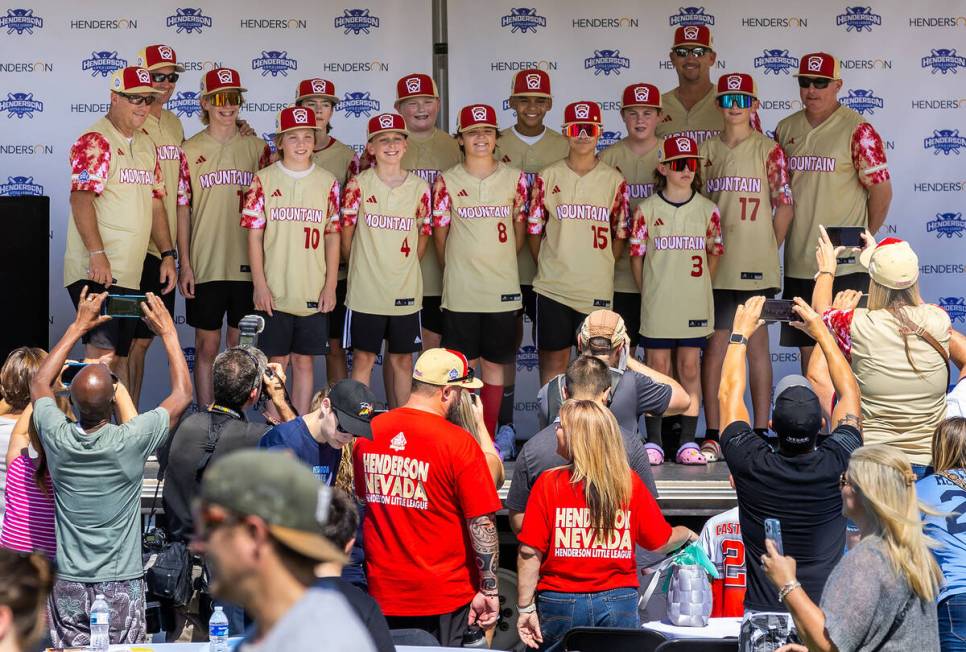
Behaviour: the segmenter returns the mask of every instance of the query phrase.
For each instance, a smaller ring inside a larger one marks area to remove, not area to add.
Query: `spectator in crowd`
[[[766,542],[767,552],[760,557],[764,569],[795,622],[799,637],[804,644],[783,648],[788,652],[828,652],[839,650],[896,652],[913,650],[939,651],[936,599],[943,576],[930,550],[931,541],[924,535],[915,486],[916,478],[905,455],[891,446],[867,445],[856,450],[840,480],[844,513],[858,525],[863,539],[834,568],[825,586],[820,604],[815,602],[796,577],[795,557],[780,555],[772,541]]]
[[[318,564],[315,569],[316,580],[313,586],[324,589],[334,590],[341,593],[368,631],[377,652],[394,652],[395,648],[385,617],[375,600],[367,593],[342,577],[344,563],[334,560]],[[328,520],[323,529],[324,536],[347,555],[353,550],[357,531],[360,524],[360,518],[354,498],[335,487],[332,491]]]
[[[952,390],[947,394],[947,417],[959,416],[966,417],[966,382],[962,382],[966,379],[966,336],[951,329],[949,347],[950,359],[960,371],[959,375]]]
[[[639,627],[638,584],[634,551],[635,544],[651,550],[670,551],[698,537],[683,525],[672,529],[663,516],[653,496],[626,463],[620,431],[614,416],[596,401],[574,399],[564,404],[556,428],[558,452],[569,464],[542,472],[531,493],[519,538],[518,571],[518,633],[527,647],[548,649],[575,626]]]
[[[812,303],[832,332],[839,347],[849,360],[860,387],[864,438],[867,442],[892,445],[909,457],[918,476],[923,478],[930,463],[932,433],[946,414],[946,391],[950,379],[948,367],[951,323],[946,311],[922,300],[919,288],[919,260],[909,243],[889,237],[877,244],[871,236],[866,236],[866,247],[858,259],[869,271],[868,308],[858,308],[862,294],[854,289],[845,291],[837,305],[832,305],[833,280],[843,248],[833,247],[824,228],[820,227],[816,258],[819,268]]]
[[[354,475],[356,494],[367,503],[363,527],[366,564],[370,592],[380,605],[392,629],[417,628],[431,633],[444,646],[459,646],[469,624],[488,629],[496,623],[499,605],[497,589],[498,547],[495,514],[501,507],[481,448],[466,431],[446,419],[456,412],[461,392],[482,387],[463,354],[445,349],[432,349],[423,353],[414,365],[411,396],[405,405],[372,420],[373,441],[359,439],[354,446]]]
[[[458,414],[454,422],[471,434],[479,445],[484,454],[488,468],[493,479],[495,488],[499,491],[505,480],[505,472],[500,452],[496,447],[485,424],[483,405],[479,396],[470,392],[463,392],[460,396],[458,407]]]
[[[55,495],[58,575],[49,603],[53,642],[58,646],[85,645],[90,639],[88,614],[97,594],[104,594],[110,609],[110,639],[112,643],[140,643],[145,639],[146,627],[140,528],[140,499],[144,465],[149,455],[159,446],[192,400],[190,376],[173,321],[159,297],[150,292],[141,306],[145,320],[162,341],[167,355],[170,374],[171,392],[156,409],[140,415],[120,426],[109,423],[115,398],[114,379],[105,364],[89,364],[77,374],[70,386],[70,399],[78,421],[71,423],[55,402],[51,387],[74,344],[89,332],[112,319],[99,313],[108,293],[89,294],[86,287],[80,290],[77,316],[31,380],[31,394],[35,424],[46,454]]]
[[[823,351],[838,400],[832,415],[833,433],[816,446],[817,436],[823,425],[819,400],[806,379],[800,376],[785,376],[776,387],[770,428],[777,433],[777,451],[753,430],[744,398],[746,383],[746,344],[763,322],[760,318],[764,297],[758,295],[737,308],[729,344],[725,358],[718,397],[722,425],[722,450],[734,480],[738,500],[740,528],[745,548],[748,584],[744,603],[745,615],[740,638],[744,645],[770,631],[780,641],[788,641],[795,627],[777,599],[777,590],[767,582],[759,561],[764,552],[764,519],[773,518],[780,520],[785,553],[802,560],[799,577],[810,599],[819,601],[828,574],[841,557],[845,544],[846,522],[842,512],[842,500],[837,483],[852,453],[862,444],[859,415],[859,393],[855,377],[818,314],[798,297],[794,308],[808,333],[815,339]]]
[[[715,101],[715,87],[710,78],[710,72],[716,62],[717,53],[713,50],[713,39],[710,29],[706,26],[689,25],[676,28],[669,57],[677,74],[679,85],[660,96],[665,116],[656,128],[657,137],[686,136],[700,143],[716,135],[723,129],[724,121]]]
[[[200,501],[195,510],[195,536],[192,548],[204,556],[215,571],[211,590],[219,598],[239,605],[254,616],[255,627],[236,649],[240,652],[271,652],[277,650],[307,650],[319,648],[319,636],[325,636],[324,649],[336,652],[374,652],[374,647],[362,623],[339,592],[311,588],[315,580],[314,570],[319,562],[344,562],[344,555],[324,534],[332,495],[302,463],[281,451],[237,450],[214,463],[202,481]]]
[[[941,422],[934,433],[932,445],[932,462],[934,473],[916,482],[916,492],[925,507],[924,511],[925,533],[940,544],[932,550],[945,579],[937,598],[940,646],[943,652],[956,652],[966,649],[966,570],[966,528],[960,523],[963,519],[963,500],[966,495],[966,418],[958,416],[948,418]]]
[[[54,580],[54,572],[46,557],[38,553],[27,556],[16,552],[0,548],[0,576],[3,580],[0,584],[0,650],[7,652],[26,652],[34,649],[45,633],[44,608]]]
[[[714,564],[719,575],[711,581],[713,599],[711,617],[742,617],[744,613],[744,600],[747,584],[745,547],[741,535],[738,506],[713,516],[705,523],[700,535],[700,544],[705,553]],[[734,479],[729,474],[729,483],[734,489]]]

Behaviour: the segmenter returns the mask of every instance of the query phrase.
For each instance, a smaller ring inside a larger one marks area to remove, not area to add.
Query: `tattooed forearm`
[[[837,426],[847,425],[856,428],[861,428],[861,419],[858,415],[847,413],[840,418],[837,424]]]
[[[495,594],[497,590],[497,571],[499,564],[499,552],[498,539],[494,514],[489,514],[467,520],[472,546],[476,556],[477,567],[480,573],[480,591],[485,594]]]

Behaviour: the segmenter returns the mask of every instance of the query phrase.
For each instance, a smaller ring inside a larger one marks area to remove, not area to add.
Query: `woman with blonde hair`
[[[457,407],[458,419],[457,424],[464,428],[477,442],[483,452],[496,489],[499,490],[505,482],[505,472],[502,460],[484,420],[484,411],[481,397],[471,392],[462,392]]]
[[[635,545],[666,553],[698,538],[696,534],[683,526],[670,527],[650,493],[629,467],[620,430],[612,413],[595,401],[570,399],[562,405],[556,433],[558,454],[571,463],[542,473],[530,493],[519,538],[518,571],[518,633],[526,646],[545,650],[554,647],[573,626],[639,627]]]
[[[885,652],[915,649],[925,652],[939,650],[936,599],[943,576],[930,550],[935,544],[923,531],[915,484],[916,477],[906,456],[892,446],[880,445],[863,446],[853,453],[847,470],[840,479],[844,513],[858,525],[862,539],[834,568],[824,589],[820,606],[812,602],[796,579],[796,563],[793,558],[780,555],[771,540],[766,540],[767,553],[760,558],[766,574],[779,590],[779,598],[793,617],[798,634],[804,645],[791,645],[781,648],[784,652],[878,651]]]

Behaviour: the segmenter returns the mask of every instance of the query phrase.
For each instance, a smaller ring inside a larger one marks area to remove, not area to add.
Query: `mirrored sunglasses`
[[[701,47],[695,47],[691,48],[683,47],[678,47],[673,49],[673,53],[678,57],[683,58],[692,57],[699,58],[711,52],[711,48]]]
[[[717,102],[720,107],[727,109],[733,108],[746,109],[751,108],[755,98],[749,95],[743,94],[734,93],[730,94],[725,94],[718,97]]]
[[[226,92],[219,92],[209,96],[207,99],[210,104],[216,107],[231,106],[240,106],[243,102],[243,97],[241,93],[237,91],[230,91]]]
[[[698,166],[698,160],[695,158],[683,158],[681,159],[675,159],[666,163],[666,164],[672,171],[681,172],[686,169],[695,172]]]
[[[574,123],[566,126],[565,133],[568,138],[577,138],[583,135],[587,137],[594,138],[598,137],[601,133],[601,129],[600,125],[591,123]]]

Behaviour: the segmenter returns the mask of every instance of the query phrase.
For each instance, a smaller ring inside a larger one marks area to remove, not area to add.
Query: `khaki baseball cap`
[[[608,310],[598,310],[589,314],[582,324],[579,334],[580,338],[584,343],[595,337],[602,337],[608,339],[613,345],[623,345],[627,337],[625,322],[618,313]]]
[[[233,452],[214,462],[204,475],[201,490],[201,499],[207,503],[216,504],[238,514],[258,516],[266,522],[273,537],[296,552],[315,560],[347,563],[347,557],[322,533],[327,521],[332,489],[321,483],[308,467],[285,452],[256,449]]]
[[[455,386],[473,389],[481,388],[483,384],[481,380],[475,378],[473,369],[469,365],[467,359],[462,353],[451,349],[435,348],[426,351],[420,355],[415,364],[413,374],[414,379],[427,384],[442,386]]]
[[[891,289],[900,290],[910,287],[917,281],[919,274],[919,262],[916,254],[908,243],[898,238],[885,238],[874,247],[864,250],[860,256],[859,261],[862,265],[868,268],[871,278],[878,284]]]

